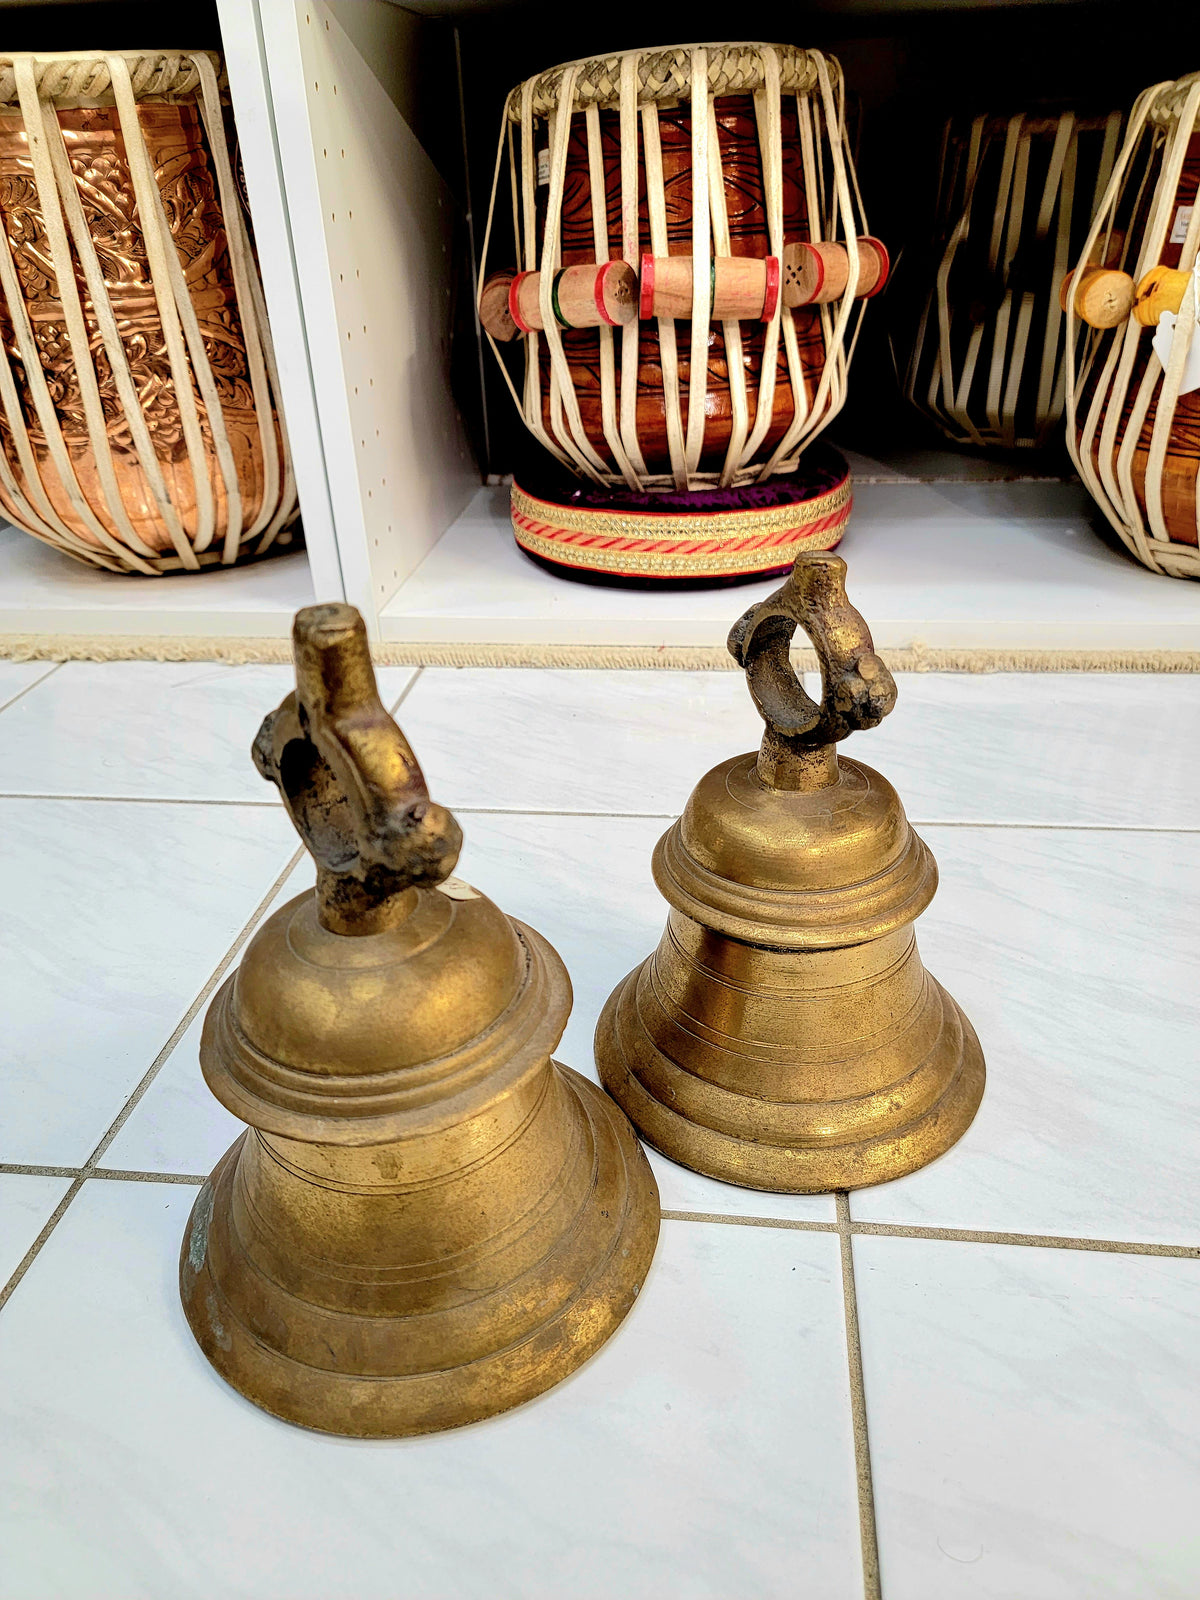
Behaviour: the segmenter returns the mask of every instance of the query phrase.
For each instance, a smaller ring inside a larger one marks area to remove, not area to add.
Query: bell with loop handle
[[[293,628],[297,688],[264,723],[253,748],[258,770],[275,783],[318,868],[316,884],[267,919],[208,1009],[200,1052],[205,1079],[220,1102],[249,1125],[199,1193],[182,1246],[180,1276],[184,1312],[207,1358],[232,1387],[269,1412],[315,1430],[381,1438],[445,1429],[503,1411],[551,1387],[599,1349],[635,1302],[660,1229],[657,1186],[626,1118],[596,1086],[551,1060],[572,1005],[564,964],[545,940],[451,875],[462,840],[454,816],[431,800],[412,749],[379,700],[362,620],[352,607],[335,603],[301,610]]]
[[[971,1122],[984,1091],[984,1063],[976,1034],[956,1003],[922,967],[912,925],[936,892],[937,869],[929,850],[912,830],[894,788],[871,768],[837,755],[836,741],[879,723],[895,704],[896,686],[845,592],[845,561],[823,552],[801,555],[785,585],[738,621],[728,641],[766,726],[760,752],[729,759],[701,778],[681,817],[656,846],[654,880],[671,907],[660,947],[610,996],[596,1031],[596,1057],[602,1081],[647,1141],[673,1160],[709,1176],[752,1189],[817,1193],[883,1182],[918,1169],[953,1145]],[[789,649],[797,625],[807,631],[821,662],[823,701],[813,702],[791,667]]]

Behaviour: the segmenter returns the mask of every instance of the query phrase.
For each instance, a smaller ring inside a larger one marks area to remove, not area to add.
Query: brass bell
[[[454,817],[430,799],[412,750],[379,701],[361,617],[340,603],[301,610],[293,630],[297,690],[263,723],[253,750],[259,771],[278,785],[294,824],[317,863],[317,885],[269,917],[208,1009],[200,1051],[206,1081],[221,1103],[249,1125],[199,1193],[183,1243],[179,1273],[185,1314],[208,1360],[231,1385],[268,1412],[311,1428],[350,1436],[398,1436],[452,1427],[507,1409],[551,1387],[598,1350],[632,1306],[653,1254],[659,1227],[658,1188],[626,1118],[597,1087],[551,1060],[571,1007],[570,981],[549,943],[451,875],[462,839]]]
[[[845,592],[845,562],[831,553],[799,556],[785,585],[738,621],[728,640],[767,728],[759,752],[729,759],[704,777],[653,855],[654,880],[672,908],[660,947],[611,995],[596,1029],[596,1057],[602,1081],[646,1139],[670,1158],[703,1174],[745,1187],[784,1192],[817,1192],[879,1183],[914,1171],[948,1149],[970,1124],[984,1091],[984,1062],[975,1032],[955,1002],[922,968],[912,925],[936,892],[937,865],[908,822],[893,786],[871,768],[837,755],[836,741],[880,721],[895,705],[896,686]],[[797,624],[809,634],[820,659],[824,697],[818,706],[790,667],[789,649]]]

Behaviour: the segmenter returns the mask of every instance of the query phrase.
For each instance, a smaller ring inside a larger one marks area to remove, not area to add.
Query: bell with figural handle
[[[436,1431],[500,1412],[553,1386],[600,1347],[632,1306],[654,1252],[659,1226],[658,1190],[626,1118],[599,1089],[551,1060],[571,1007],[571,987],[561,960],[546,941],[451,875],[462,839],[454,816],[431,800],[410,746],[379,700],[362,621],[355,609],[338,603],[301,610],[294,624],[296,689],[264,723],[253,748],[259,770],[278,785],[293,822],[317,863],[317,884],[269,917],[208,1009],[201,1048],[201,1067],[216,1098],[249,1125],[199,1193],[183,1243],[179,1276],[185,1313],[202,1350],[222,1377],[254,1403],[287,1420],[330,1433],[382,1437]]]
[[[845,592],[845,562],[833,554],[804,554],[781,589],[740,618],[728,640],[767,728],[758,754],[735,756],[705,775],[654,853],[653,876],[671,909],[660,947],[611,995],[597,1027],[596,1057],[602,1081],[647,1141],[678,1163],[715,1178],[762,1191],[817,1192],[875,1184],[912,1172],[946,1151],[969,1126],[983,1094],[985,1067],[976,1035],[958,1005],[922,967],[912,925],[936,892],[937,869],[929,850],[911,828],[893,786],[869,767],[837,755],[836,741],[879,723],[895,704],[896,686]],[[809,634],[820,659],[824,696],[819,706],[808,696],[790,664],[789,647],[798,624]]]

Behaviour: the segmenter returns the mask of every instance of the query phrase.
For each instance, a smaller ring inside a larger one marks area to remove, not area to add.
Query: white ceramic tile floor
[[[157,663],[132,661],[104,663],[68,662],[22,695],[0,722],[0,782],[5,793],[132,797],[137,799],[272,802],[275,792],[257,773],[249,758],[250,746],[266,712],[279,703],[295,684],[291,667],[264,665],[233,667],[215,663]],[[416,674],[412,668],[382,668],[378,674],[381,698],[392,707]],[[109,729],[120,726],[119,738],[105,737]]]
[[[1200,1582],[1200,1262],[923,1240],[858,1238],[854,1242],[867,1414],[876,1497],[883,1594],[890,1600],[1108,1600],[1194,1600]]]
[[[371,1445],[309,1436],[258,1413],[215,1378],[191,1340],[177,1302],[175,1258],[194,1188],[238,1132],[198,1074],[202,1001],[234,958],[249,919],[312,881],[306,862],[281,881],[295,838],[244,754],[259,720],[287,687],[280,670],[143,665],[1,675],[0,773],[0,850],[6,859],[5,1109],[0,1124],[0,1278],[17,1267],[77,1175],[77,1191],[26,1272],[0,1290],[0,1586],[7,1600],[64,1595],[182,1600],[194,1594],[388,1597],[755,1597],[1171,1600],[1200,1591],[1195,1400],[1200,1237],[1197,936],[1199,679],[1179,677],[904,677],[894,718],[848,750],[891,776],[939,859],[943,884],[919,931],[924,958],[975,1019],[989,1062],[989,1087],[976,1123],[957,1148],[921,1174],[844,1200],[735,1191],[652,1157],[669,1221],[638,1308],[607,1348],[563,1387],[509,1416],[437,1439]],[[755,742],[756,720],[735,674],[424,671],[411,685],[400,714],[437,798],[460,808],[467,839],[460,873],[557,945],[573,977],[576,1005],[557,1055],[592,1076],[591,1033],[607,992],[658,940],[666,911],[648,874],[652,846],[707,765]],[[842,1276],[853,1239],[858,1317]]]
[[[700,775],[718,760],[756,744],[762,729],[739,672],[700,672],[426,668],[405,699],[405,728],[421,759],[430,787],[450,806],[527,811],[677,814]]]
[[[3,984],[4,1071],[0,1086],[0,1163],[81,1165],[105,1132],[295,848],[295,837],[281,808],[18,798],[0,798],[0,878],[5,883],[4,916],[0,926],[0,980]]]
[[[6,1282],[19,1265],[70,1186],[70,1178],[44,1175],[0,1173],[0,1281]]]
[[[0,665],[0,709],[5,708],[40,680],[56,670],[54,663],[40,661],[28,662],[2,661]]]
[[[940,863],[939,894],[917,927],[921,953],[930,970],[957,997],[976,1025],[990,1070],[988,1091],[972,1126],[951,1153],[907,1178],[850,1196],[855,1219],[906,1225],[1200,1246],[1200,1072],[1200,939],[1195,916],[1200,900],[1200,835],[1079,829],[933,828],[922,831]]]
[[[897,787],[912,821],[1092,824],[1200,828],[1200,679],[1193,675],[1033,673],[1029,674],[901,674],[897,707],[879,729],[850,738],[846,753],[883,771]],[[430,782],[447,805],[505,810],[677,814],[704,770],[727,756],[757,747],[762,728],[739,672],[482,669],[426,669],[404,700],[404,721]]]
[[[92,1181],[71,1207],[0,1316],[0,1362],[7,1377],[1,1393],[0,1513],[6,1600],[87,1594],[89,1600],[197,1600],[218,1593],[263,1600],[393,1600],[398,1594],[449,1600],[507,1600],[781,1596],[803,1591],[826,1600],[854,1600],[862,1591],[836,1238],[669,1220],[637,1306],[603,1352],[554,1392],[506,1416],[442,1437],[367,1444],[311,1435],[265,1416],[224,1386],[198,1352],[177,1301],[177,1243],[196,1191],[165,1185]]]

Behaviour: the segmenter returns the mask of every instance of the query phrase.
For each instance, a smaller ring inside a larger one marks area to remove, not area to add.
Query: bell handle
[[[728,649],[746,673],[749,690],[766,728],[758,760],[759,777],[776,789],[812,789],[837,781],[836,743],[855,731],[876,726],[896,703],[896,682],[874,649],[867,623],[849,601],[845,589],[846,562],[830,552],[799,554],[789,577],[777,591],[744,614],[729,634]],[[798,625],[807,635],[817,653],[822,677],[822,698],[814,702],[792,667],[789,652]]]
[[[451,812],[431,801],[421,769],[406,738],[380,701],[363,620],[355,608],[341,602],[304,607],[294,618],[293,637],[296,689],[263,722],[252,748],[259,773],[278,787],[292,821],[318,867],[318,915],[324,927],[343,934],[371,934],[398,923],[415,904],[414,888],[434,886],[451,874],[461,847],[461,831]]]

